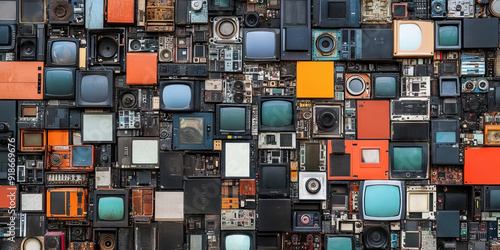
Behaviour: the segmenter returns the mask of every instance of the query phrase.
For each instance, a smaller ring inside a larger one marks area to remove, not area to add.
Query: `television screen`
[[[380,162],[380,149],[361,149],[361,163],[373,163],[375,164]]]
[[[400,212],[401,197],[400,196],[400,187],[391,185],[384,185],[373,185],[367,186],[365,191],[364,198],[364,211],[365,215],[373,217],[391,217],[398,216]]]
[[[438,27],[438,42],[440,46],[458,46],[459,44],[459,27],[455,25],[443,25]]]
[[[320,144],[318,143],[306,143],[305,146],[305,168],[309,171],[319,171],[320,169]]]
[[[463,192],[449,192],[445,194],[445,200],[444,209],[447,210],[467,210],[468,208],[467,204],[468,197],[467,193]]]
[[[121,197],[100,197],[98,201],[98,218],[99,220],[108,221],[115,221],[122,220],[125,214],[124,207],[124,199]]]
[[[279,44],[278,31],[273,29],[245,29],[244,32],[244,56],[245,60],[268,60],[272,61],[279,60]]]
[[[11,28],[11,26],[7,25],[1,25],[0,28],[0,46],[7,46],[11,45],[12,41]]]
[[[220,125],[220,132],[245,132],[246,128],[246,109],[243,107],[220,107],[220,115],[219,119]]]
[[[448,95],[452,95],[456,93],[457,93],[457,82],[452,80],[443,80],[441,83],[441,92]]]
[[[17,18],[17,12],[18,14],[16,3],[18,1],[14,0],[3,0],[5,1],[0,1],[0,21],[15,21]]]
[[[393,162],[393,169],[397,171],[418,171],[422,169],[422,163],[423,153],[421,147],[394,147],[392,152]]]
[[[21,0],[21,6],[20,4],[21,12],[21,23],[41,23],[45,22],[45,0]]]
[[[63,69],[64,68],[57,69],[45,68],[45,72],[44,75],[45,79],[44,86],[45,90],[44,95],[45,93],[45,98],[73,98],[74,94],[75,74],[75,70],[67,68]]]
[[[288,190],[288,165],[265,165],[261,166],[260,173],[259,172],[260,178],[259,182],[260,186],[259,193],[262,194],[281,195],[285,194]]]
[[[82,142],[87,143],[96,143],[115,142],[115,113],[105,113],[99,114],[87,113],[83,113],[82,116]]]
[[[212,149],[213,147],[212,140],[213,142],[213,130],[211,129],[213,125],[213,117],[212,113],[191,113],[187,114],[174,114],[173,121],[173,145],[174,149]]]
[[[349,237],[328,237],[326,244],[326,250],[352,250],[353,248],[352,239]]]
[[[113,104],[113,71],[77,71],[77,95],[76,99],[78,107],[111,107]]]
[[[261,103],[261,124],[265,126],[272,127],[284,127],[293,125],[293,114],[294,116],[293,107],[293,102],[281,100],[269,100]]]
[[[78,50],[77,42],[71,41],[60,41],[54,40],[51,47],[49,50],[50,52],[51,61],[52,65],[76,65],[78,62],[78,56],[77,58]]]
[[[224,240],[225,242],[225,249],[223,250],[251,250],[251,238],[249,235],[239,234],[231,234],[226,236]]]
[[[407,24],[400,24],[399,29],[399,48],[402,50],[416,50],[420,48],[422,41],[423,36],[420,28],[418,25],[410,23],[405,23]]]
[[[92,166],[93,160],[93,150],[92,146],[74,146],[73,148],[72,161],[72,165],[75,167],[81,167]]]
[[[195,83],[191,81],[180,81],[177,80],[173,81],[164,81],[160,83],[160,89],[161,109],[165,111],[190,111],[194,109],[195,95]]]
[[[496,189],[493,189],[489,191],[489,210],[496,210],[496,211],[500,210],[500,190]]]
[[[440,131],[436,132],[436,143],[456,143],[456,132],[448,131]]]
[[[41,133],[24,133],[23,144],[24,147],[42,147],[43,145],[43,134]]]
[[[158,140],[133,140],[132,143],[132,163],[135,164],[157,164],[158,162]]]
[[[396,97],[398,80],[397,76],[374,76],[374,97],[377,98],[394,98]]]

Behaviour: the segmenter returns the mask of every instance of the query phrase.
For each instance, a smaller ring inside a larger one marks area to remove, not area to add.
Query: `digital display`
[[[45,74],[45,86],[46,94],[57,96],[65,96],[72,95],[74,90],[74,77],[72,71],[60,70],[48,70]]]
[[[251,31],[246,34],[245,49],[246,57],[249,58],[259,59],[274,58],[276,53],[276,47],[275,49],[276,40],[276,36],[274,32],[268,31]]]
[[[164,106],[168,109],[177,110],[189,109],[192,104],[192,90],[190,86],[183,84],[172,84],[166,85],[163,89],[162,94],[162,98]]]
[[[43,134],[41,133],[26,133],[24,134],[23,143],[24,147],[42,147],[43,145]]]
[[[75,65],[77,62],[77,43],[69,41],[54,41],[52,44],[51,51],[50,49],[52,62],[55,65]]]
[[[458,26],[452,25],[444,25],[439,27],[438,32],[439,39],[438,39],[440,47],[441,46],[458,46],[459,42],[459,33]]]
[[[89,103],[98,103],[107,102],[109,94],[108,91],[109,82],[107,77],[102,75],[86,75],[81,79],[80,90],[80,95],[83,101]]]
[[[399,187],[395,186],[387,185],[372,185],[366,187],[364,199],[364,207],[366,216],[379,217],[390,217],[399,215],[400,209],[400,204],[401,200]]]
[[[98,201],[98,216],[99,220],[110,221],[116,221],[121,220],[123,219],[125,214],[124,209],[124,201],[122,197],[101,197]]]
[[[235,235],[230,235],[226,236],[225,241],[225,250],[250,250],[251,244],[251,240],[250,236],[246,235],[238,234],[233,234]]]
[[[281,127],[293,125],[293,109],[292,102],[286,101],[276,100],[271,101],[266,101],[262,103],[261,112],[261,121],[262,125],[273,127]]]
[[[394,147],[392,156],[394,165],[392,169],[399,171],[417,171],[422,169],[423,157],[422,147]]]
[[[220,110],[220,130],[226,132],[244,132],[246,127],[246,109],[242,107],[222,107]]]

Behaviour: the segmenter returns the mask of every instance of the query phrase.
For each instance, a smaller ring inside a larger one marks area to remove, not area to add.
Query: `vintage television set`
[[[19,0],[19,3],[20,23],[45,23],[46,21],[46,14],[47,0]]]
[[[246,61],[280,61],[280,42],[279,29],[259,28],[253,28],[251,29],[243,29],[243,43],[244,47],[243,52],[243,59]]]
[[[286,164],[263,164],[259,166],[259,197],[288,197],[290,190],[290,182],[289,184],[290,176],[290,167]]]
[[[313,0],[313,25],[326,28],[360,27],[360,1],[352,0]]]
[[[94,227],[127,227],[129,224],[129,190],[116,189],[114,190],[98,190],[94,191],[93,202],[94,202],[93,209],[93,223]]]
[[[461,156],[462,153],[460,147],[460,121],[452,119],[435,119],[431,121],[431,139],[432,137],[431,146],[431,163],[438,165],[459,165],[463,164],[463,156]]]
[[[372,90],[374,99],[389,99],[398,97],[400,82],[399,78],[399,74],[395,73],[376,73],[372,75]]]
[[[394,42],[394,57],[432,57],[434,54],[434,26],[433,22],[429,21],[403,20],[393,20]]]
[[[259,107],[259,131],[271,131],[275,132],[288,131],[295,131],[296,108],[295,107],[295,98],[291,97],[259,97],[258,101]]]
[[[114,143],[116,140],[115,136],[116,132],[115,128],[116,128],[116,113],[82,113],[81,118],[81,125],[82,143]]]
[[[500,210],[500,186],[484,186],[483,189],[483,200],[484,204],[483,207],[483,211],[488,212],[499,212]]]
[[[178,80],[171,80],[167,81],[161,81],[159,89],[160,97],[160,108],[162,111],[173,112],[177,112],[196,111],[198,104],[199,94],[198,82],[194,81]]]
[[[216,107],[216,123],[215,134],[214,138],[229,139],[236,139],[251,138],[251,118],[252,110],[251,105],[241,104],[217,104]]]
[[[429,147],[428,143],[422,143],[390,143],[389,147],[390,161],[390,179],[426,179],[428,176],[429,154]]]
[[[445,21],[435,21],[435,50],[460,50],[462,47],[462,24],[461,20],[449,20]]]
[[[196,150],[209,150],[213,149],[213,126],[213,113],[176,113],[173,117],[173,148],[176,150],[183,150],[187,149]]]
[[[75,84],[76,70],[72,68],[44,68],[44,99],[73,99],[75,92]]]
[[[405,212],[405,185],[403,181],[387,180],[368,180],[360,183],[359,192],[360,209],[359,214],[363,220],[386,221],[394,221],[403,219]]]
[[[0,24],[0,50],[11,50],[15,48],[16,42],[16,26],[14,25]]]
[[[246,250],[256,250],[256,235],[254,231],[221,231],[221,250],[229,250],[233,249]]]
[[[75,67],[79,65],[79,52],[80,40],[72,38],[59,38],[55,39],[49,39],[47,43],[47,66],[60,66]]]
[[[325,234],[324,239],[324,245],[326,250],[334,250],[338,249],[347,250],[353,250],[355,249],[355,245],[353,237],[353,235],[346,234],[342,234],[336,235]]]
[[[76,107],[113,107],[113,71],[107,71],[89,70],[87,71],[77,71],[76,80]]]

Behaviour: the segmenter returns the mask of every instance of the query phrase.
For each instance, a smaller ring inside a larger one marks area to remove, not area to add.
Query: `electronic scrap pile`
[[[171,250],[243,250],[300,249],[323,250],[388,249],[500,249],[500,65],[499,34],[500,0],[38,0],[0,0],[0,249],[45,250]]]

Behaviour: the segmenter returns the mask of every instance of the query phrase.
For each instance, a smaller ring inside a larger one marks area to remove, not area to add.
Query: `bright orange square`
[[[157,53],[127,53],[126,64],[126,72],[127,84],[132,85],[152,85],[156,84],[157,80]]]
[[[69,145],[69,134],[70,136],[69,130],[48,130],[47,133],[48,140],[47,145],[52,146],[64,146]]]
[[[366,101],[357,101],[357,111],[358,115],[357,132],[357,139],[390,139],[390,105],[389,101],[385,100],[368,100]]]
[[[108,0],[107,7],[107,22],[109,23],[132,24],[134,24],[134,12],[135,0]]]
[[[297,64],[297,87],[296,85],[297,93],[297,98],[334,98],[334,62],[330,61],[326,62],[306,61],[298,61]]]

